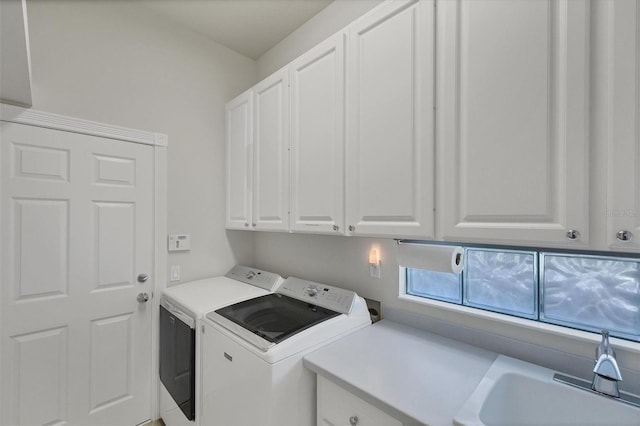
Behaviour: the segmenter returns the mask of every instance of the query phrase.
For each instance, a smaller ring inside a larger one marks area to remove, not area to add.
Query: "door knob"
[[[140,303],[145,303],[149,300],[149,296],[148,293],[139,293],[137,296],[137,301]]]
[[[147,274],[143,273],[142,273],[137,276],[137,280],[139,283],[143,283],[147,281],[149,277]]]

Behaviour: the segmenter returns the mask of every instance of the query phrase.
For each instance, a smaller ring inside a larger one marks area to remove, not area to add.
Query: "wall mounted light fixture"
[[[380,278],[380,250],[376,247],[371,247],[369,254],[369,268],[370,276],[374,278]]]

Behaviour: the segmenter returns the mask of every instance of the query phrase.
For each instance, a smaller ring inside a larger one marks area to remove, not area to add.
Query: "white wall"
[[[182,281],[222,273],[236,262],[253,263],[252,237],[238,232],[228,237],[224,227],[224,103],[256,82],[256,62],[168,21],[134,2],[99,0],[85,1],[53,0],[28,0],[28,10],[33,78],[33,108],[66,115],[144,130],[168,134],[168,229],[170,233],[187,233],[191,235],[191,252],[169,255],[169,263],[182,265]]]
[[[317,44],[343,28],[384,0],[334,0],[334,1],[274,47],[260,57],[257,62],[259,79],[263,79]]]

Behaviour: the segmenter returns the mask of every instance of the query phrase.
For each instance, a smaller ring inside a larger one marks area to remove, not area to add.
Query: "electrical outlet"
[[[370,277],[379,279],[381,278],[380,273],[380,265],[379,263],[377,264],[369,264],[369,267]]]

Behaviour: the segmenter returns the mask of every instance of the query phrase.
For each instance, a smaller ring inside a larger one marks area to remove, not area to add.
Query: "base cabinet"
[[[400,421],[347,391],[324,377],[318,375],[317,388],[317,425],[330,426],[357,426],[380,425],[399,426],[403,424]]]

